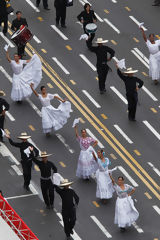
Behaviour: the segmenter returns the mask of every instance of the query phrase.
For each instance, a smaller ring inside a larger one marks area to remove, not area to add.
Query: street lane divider
[[[159,177],[160,177],[160,170],[155,167],[151,162],[148,162],[148,164]]]
[[[153,207],[156,212],[160,215],[160,208],[158,206],[154,205]]]
[[[96,71],[97,70],[95,66],[89,61],[85,55],[81,54],[78,55],[89,65],[89,67],[94,71]]]
[[[127,106],[128,103],[126,99],[114,86],[110,86],[110,87],[115,94],[116,92],[116,94]]]
[[[143,122],[150,131],[156,136],[159,141],[160,139],[160,134],[156,131],[154,127],[152,127],[152,126],[148,121],[144,120]]]
[[[128,143],[133,144],[133,142],[124,132],[116,123],[114,126],[117,130],[125,139]]]
[[[139,27],[140,23],[134,16],[129,16],[129,17],[132,21],[136,23],[136,25],[138,25]],[[147,31],[147,27],[146,29],[143,25],[142,27],[144,31]]]
[[[92,215],[91,217],[90,215],[91,218],[96,224],[103,233],[107,238],[112,238],[112,236],[107,230],[100,222],[96,217]]]
[[[1,32],[0,31],[0,35],[11,48],[14,48],[15,47],[11,41]]]
[[[56,63],[63,71],[66,75],[69,75],[70,73],[59,61],[56,57],[52,57],[52,58]]]
[[[130,182],[134,187],[138,187],[139,186],[135,181],[127,172],[122,166],[118,166],[118,168],[122,173]]]
[[[120,34],[120,30],[114,25],[106,18],[104,18],[104,21],[115,31],[119,34]]]
[[[104,149],[105,148],[103,144],[99,141],[91,131],[87,128],[86,130],[89,136],[96,140],[98,142],[98,146],[102,149]]]
[[[33,38],[39,45],[41,42],[41,40],[37,39],[39,38],[34,35]]]
[[[40,12],[40,10],[33,4],[31,0],[25,0],[36,12]]]
[[[85,95],[86,96],[87,96],[90,101],[98,108],[102,108],[101,107],[93,98],[86,90],[82,90],[82,91]]]
[[[64,39],[64,40],[68,40],[68,38],[58,29],[55,25],[51,25],[51,28],[56,32],[60,35],[58,36],[62,36],[60,37]]]

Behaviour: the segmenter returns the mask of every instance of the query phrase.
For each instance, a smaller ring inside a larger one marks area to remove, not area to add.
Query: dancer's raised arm
[[[140,28],[141,32],[142,30],[142,35],[144,39],[145,42],[147,42],[147,38],[143,28]]]
[[[31,82],[30,86],[34,94],[38,97],[39,97],[39,95],[35,89],[33,88],[34,86],[33,82],[32,84]]]
[[[7,49],[6,53],[6,57],[9,63],[11,63],[11,59],[9,55],[9,51]]]

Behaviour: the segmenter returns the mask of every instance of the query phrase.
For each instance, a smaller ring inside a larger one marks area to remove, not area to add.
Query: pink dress
[[[96,162],[93,158],[92,152],[94,151],[93,146],[92,148],[91,143],[95,143],[95,141],[97,141],[90,137],[83,138],[79,136],[77,139],[80,145],[81,151],[79,156],[77,168],[76,175],[77,177],[85,179],[90,177],[93,173],[95,173],[98,168],[98,166]]]

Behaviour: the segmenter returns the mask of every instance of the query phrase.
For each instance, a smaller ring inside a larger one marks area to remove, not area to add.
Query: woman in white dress
[[[62,99],[55,94],[51,94],[47,93],[45,86],[41,86],[41,94],[38,94],[34,88],[33,89],[34,84],[32,83],[31,82],[30,86],[35,95],[38,97],[42,105],[42,111],[41,109],[42,117],[42,124],[43,132],[47,135],[45,136],[49,136],[52,129],[56,131],[57,130],[61,129],[67,122],[67,120],[70,116],[71,108],[71,103],[68,101]],[[58,108],[54,108],[51,104],[50,101],[54,99],[56,99],[60,101],[61,102]]]
[[[81,132],[81,136],[79,136],[78,129],[77,125],[73,128],[75,128],[75,132],[78,143],[79,142],[81,150],[78,161],[78,163],[76,172],[76,176],[80,178],[82,178],[86,180],[89,180],[90,176],[95,173],[98,168],[98,166],[93,157],[92,151],[93,153],[94,149],[93,149],[97,144],[98,142],[94,139],[90,137],[87,136],[86,129],[82,129]]]
[[[147,38],[143,29],[144,28],[140,28],[142,32],[144,40],[145,41],[148,48],[150,54],[149,61],[149,76],[151,77],[155,84],[156,86],[158,83],[159,78],[160,80],[160,53],[159,48],[160,44],[160,40],[155,40],[155,38],[154,34],[150,34],[148,40]]]
[[[131,197],[131,195],[135,192],[135,188],[127,184],[124,184],[124,178],[121,176],[118,177],[118,181],[117,184],[111,175],[110,176],[116,192],[117,193],[117,197],[115,209],[115,214],[114,223],[118,225],[122,232],[124,232],[126,227],[131,225],[132,224],[138,219],[139,215],[138,211],[137,210],[134,205],[134,203]]]
[[[102,201],[104,204],[108,201],[105,200],[112,198],[114,190],[113,186],[112,181],[109,174],[108,166],[112,164],[111,163],[109,159],[105,157],[104,158],[104,154],[103,150],[99,150],[97,153],[98,156],[97,157],[93,151],[93,156],[95,160],[98,164],[98,170],[96,171],[97,187],[96,193],[96,197],[102,199]]]
[[[22,99],[29,97],[32,93],[30,86],[31,83],[34,83],[35,88],[38,86],[41,80],[42,76],[42,67],[41,62],[39,58],[35,53],[30,60],[20,60],[18,54],[15,54],[14,56],[14,60],[11,60],[10,56],[9,55],[8,49],[7,48],[6,55],[7,59],[11,65],[11,67],[13,71],[12,85],[11,98],[14,101],[18,101],[16,102],[21,103]],[[23,69],[23,65],[26,64],[26,65]]]

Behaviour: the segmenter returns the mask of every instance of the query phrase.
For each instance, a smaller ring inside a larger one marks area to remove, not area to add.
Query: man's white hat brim
[[[67,186],[69,185],[72,185],[74,183],[72,182],[65,182],[67,183],[63,183],[58,186],[62,187]]]
[[[107,40],[100,40],[102,41],[98,41],[94,42],[98,44],[99,43],[107,43],[109,41]]]
[[[22,139],[22,140],[31,138],[31,136],[20,136],[16,138],[21,139]]]
[[[124,74],[129,74],[138,72],[138,70],[128,70],[130,71],[125,71]]]

